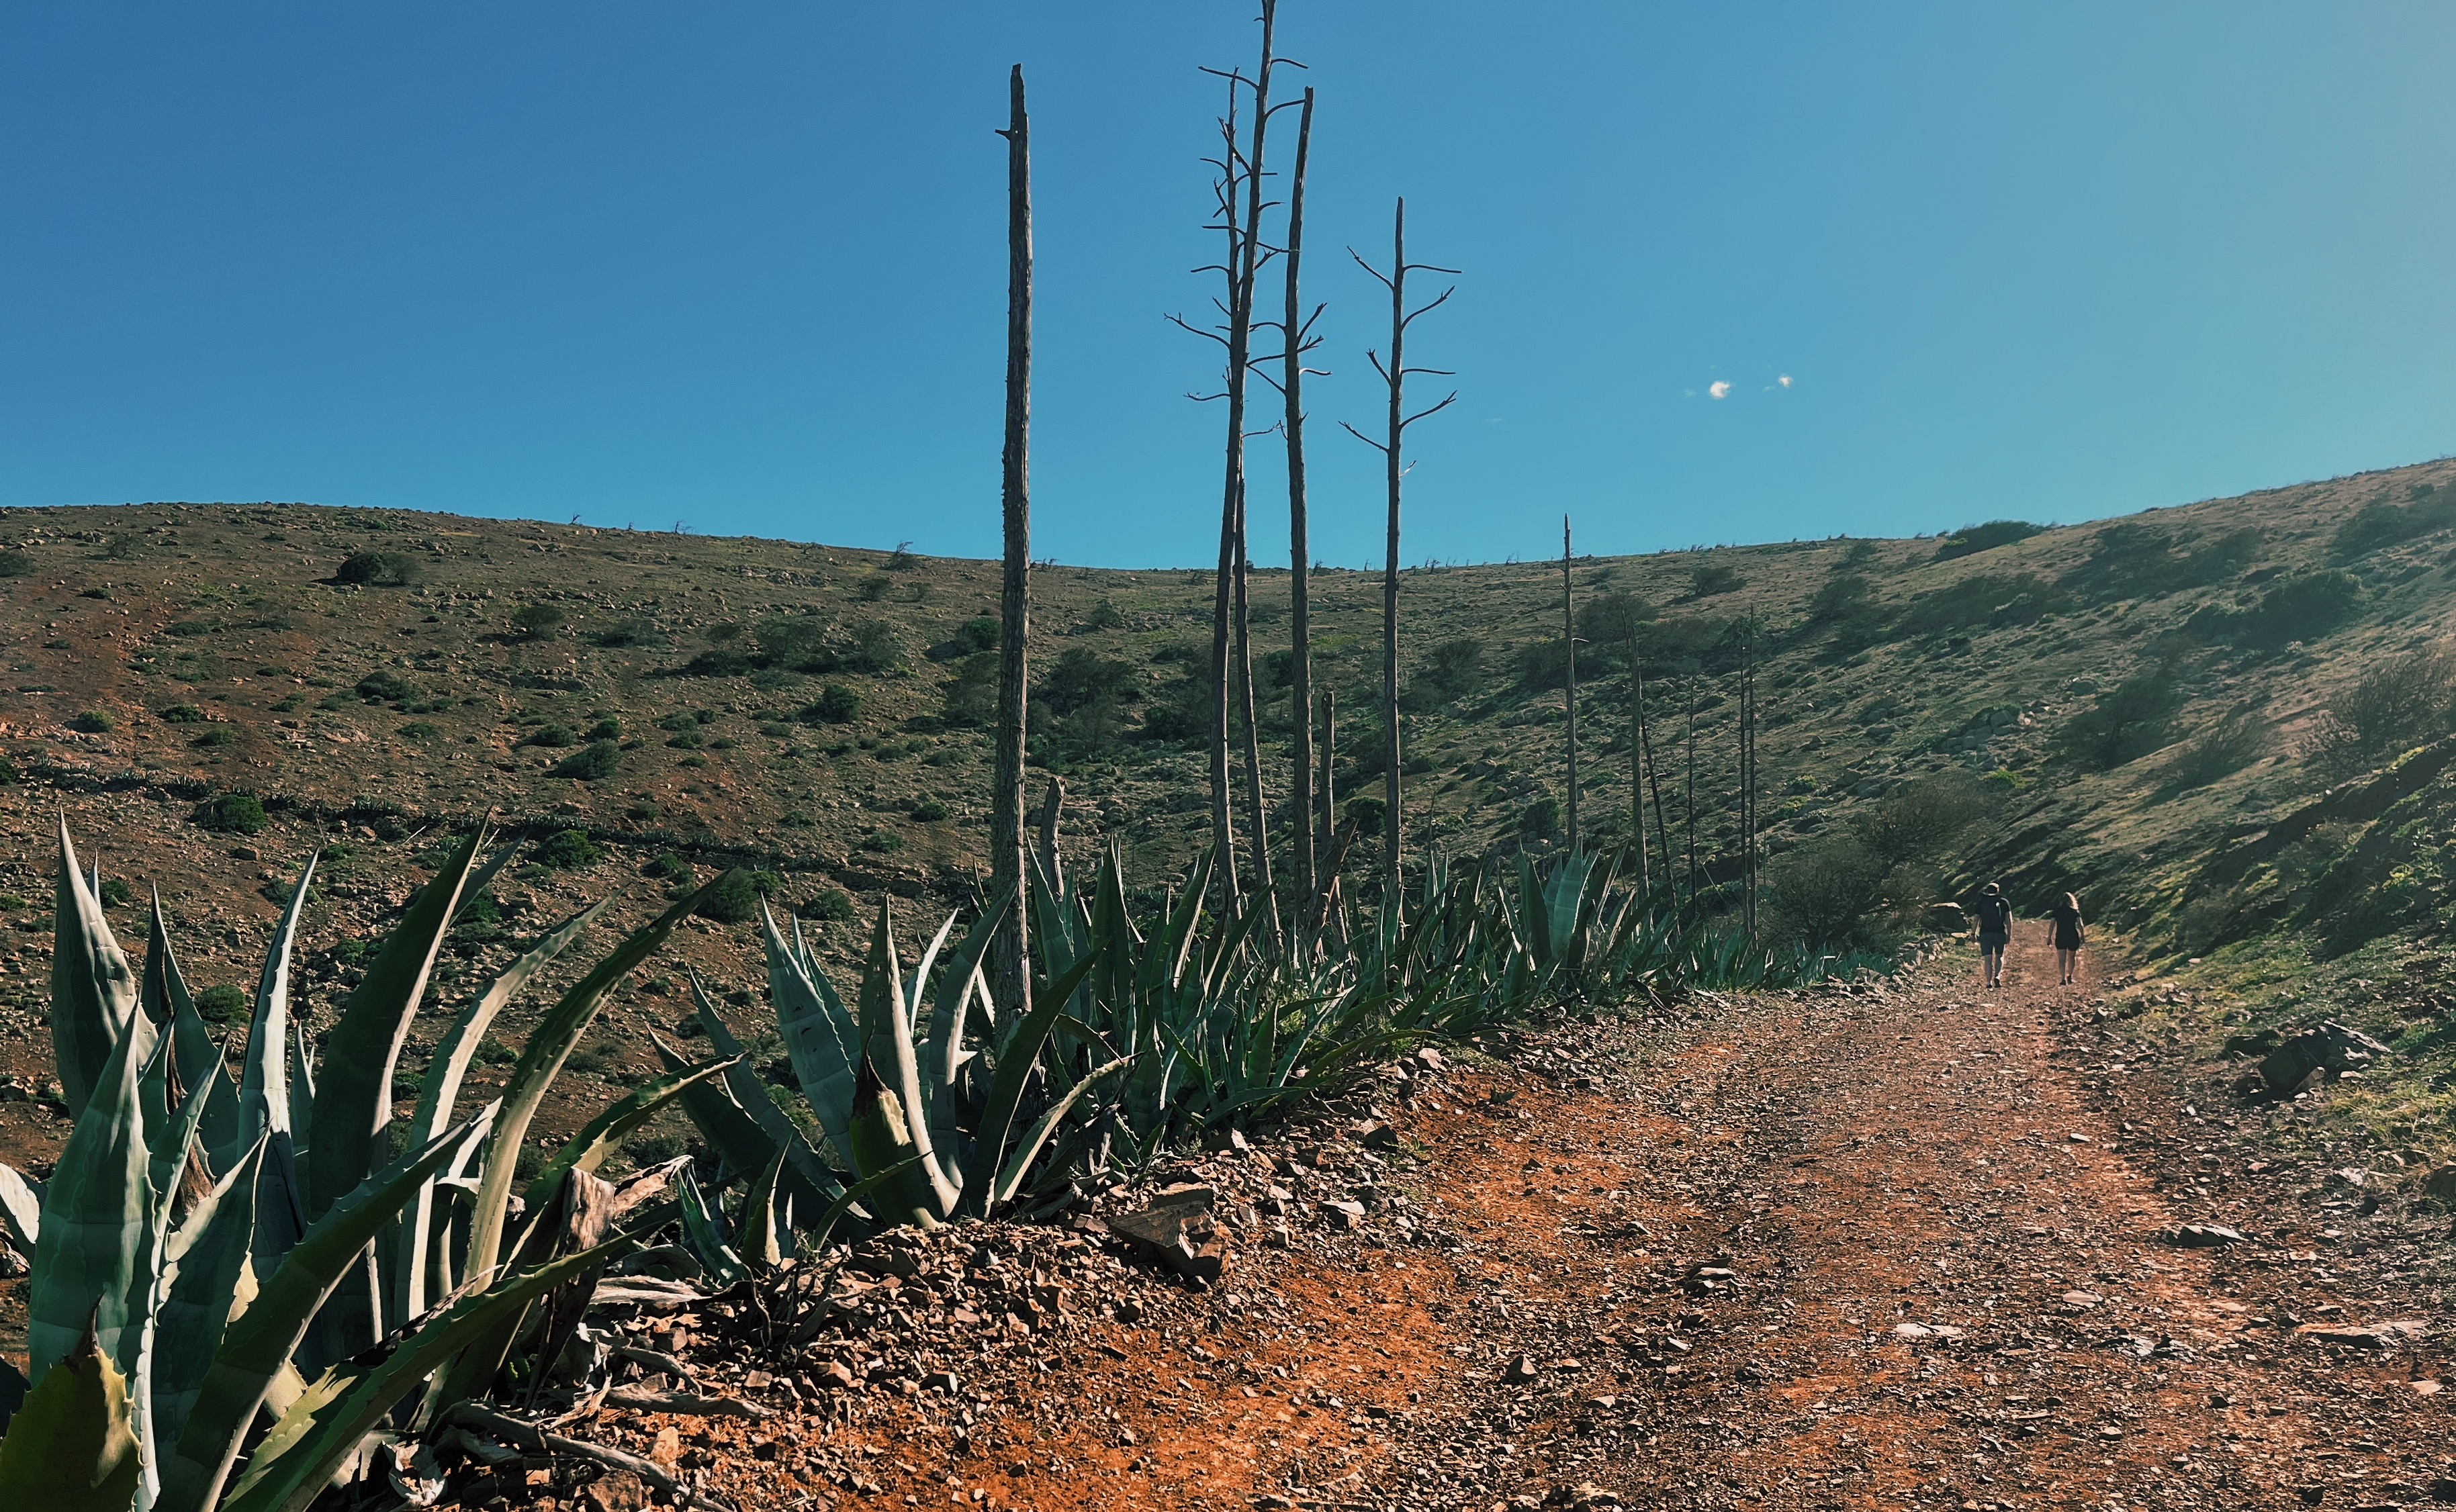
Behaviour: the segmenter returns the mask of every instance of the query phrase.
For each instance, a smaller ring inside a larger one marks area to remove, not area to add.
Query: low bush
[[[417,582],[418,570],[412,559],[403,553],[375,550],[360,550],[348,555],[335,571],[334,581],[340,583],[372,586],[405,586]]]
[[[564,758],[550,770],[551,776],[581,781],[600,781],[615,775],[621,767],[621,748],[610,739],[592,742]]]
[[[262,830],[268,820],[261,802],[255,794],[241,792],[226,792],[212,797],[199,804],[192,813],[192,822],[212,832],[252,835]]]

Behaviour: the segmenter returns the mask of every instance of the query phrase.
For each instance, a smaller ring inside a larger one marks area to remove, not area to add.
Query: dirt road
[[[825,1435],[874,1467],[889,1498],[1008,1507],[1489,1508],[1550,1504],[1744,1508],[2388,1507],[2456,1498],[2436,1339],[2365,1326],[2425,1318],[2434,1297],[2363,1258],[2328,1213],[2263,1204],[2202,1163],[2227,1132],[2136,1075],[2124,1100],[2094,1112],[2115,1072],[2091,1020],[2096,980],[2060,990],[2043,938],[2019,938],[2002,991],[1981,991],[1975,959],[1955,952],[1879,988],[1702,1005],[1683,1026],[1572,1025],[1511,1048],[1505,1064],[1456,1071],[1392,1114],[1422,1164],[1383,1181],[1413,1194],[1404,1227],[1384,1199],[1362,1236],[1244,1252],[1221,1288],[1133,1329],[1095,1319],[1079,1340],[1039,1350],[1046,1373],[964,1409],[985,1452],[945,1453],[907,1402],[855,1410]],[[2178,1248],[2164,1235],[2200,1220],[2241,1226],[2241,1244]],[[756,1479],[724,1481],[760,1504]]]
[[[1975,961],[1955,954],[1914,972],[1895,991],[1739,1007],[1658,1065],[1637,1073],[1631,1097],[1578,1096],[1497,1147],[1522,1159],[1486,1160],[1452,1192],[1471,1245],[1455,1258],[1457,1349],[1504,1379],[1462,1379],[1457,1410],[1404,1434],[1337,1499],[1371,1504],[1486,1507],[1526,1494],[1567,1500],[1586,1481],[1633,1503],[1784,1508],[1948,1506],[2382,1506],[2425,1502],[2449,1468],[2435,1343],[2385,1348],[2345,1329],[2420,1317],[2413,1296],[2335,1303],[2326,1255],[2274,1242],[2299,1213],[2223,1249],[2180,1249],[2160,1236],[2180,1223],[2224,1220],[2180,1173],[2126,1153],[2169,1135],[2087,1110],[2080,1072],[2058,1061],[2056,1016],[2083,1020],[2094,982],[2059,990],[2043,936],[2018,940],[2004,991],[1981,991]],[[2187,1142],[2199,1111],[2171,1110]],[[1505,1379],[1523,1356],[1533,1379]]]

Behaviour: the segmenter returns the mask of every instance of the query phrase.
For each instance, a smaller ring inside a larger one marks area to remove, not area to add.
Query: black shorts
[[[2009,943],[2009,935],[1997,933],[1981,933],[1978,937],[1978,942],[1982,950],[1992,949],[1998,950],[2005,949]]]

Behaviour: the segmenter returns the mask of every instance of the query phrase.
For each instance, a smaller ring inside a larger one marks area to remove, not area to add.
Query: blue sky
[[[1197,69],[1251,57],[1246,4],[470,5],[13,6],[0,28],[0,503],[292,499],[764,535],[983,556],[995,550],[1002,358],[1004,71],[1021,61],[1033,92],[1039,259],[1034,554],[1096,564],[1200,563],[1216,550],[1220,414],[1183,396],[1218,385],[1214,350],[1164,323],[1206,298],[1203,167],[1220,91]],[[1458,371],[1459,405],[1414,431],[1404,560],[1492,560],[1557,551],[1559,514],[1576,516],[1582,550],[1936,530],[1996,515],[2071,521],[2426,458],[2456,450],[2456,11],[2444,4],[1614,5],[1284,0],[1281,36],[1320,92],[1307,241],[1331,376],[1311,388],[1316,555],[1358,565],[1381,555],[1379,458],[1335,426],[1379,413],[1364,356],[1387,313],[1341,248],[1384,249],[1392,196],[1408,196],[1411,251],[1464,269],[1451,306],[1417,325],[1410,355]],[[1255,443],[1257,559],[1284,561],[1284,502],[1275,440]]]

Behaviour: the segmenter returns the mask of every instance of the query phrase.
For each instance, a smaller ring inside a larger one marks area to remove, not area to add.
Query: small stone
[[[1515,1384],[1530,1383],[1538,1379],[1540,1369],[1530,1356],[1521,1355],[1514,1359],[1504,1371],[1503,1379],[1506,1381]]]
[[[857,1382],[849,1369],[840,1361],[830,1361],[814,1373],[811,1379],[815,1386],[820,1389],[832,1391],[852,1389]]]
[[[2184,1224],[2164,1235],[2168,1243],[2183,1248],[2213,1248],[2244,1242],[2244,1236],[2232,1228],[2214,1224]]]
[[[1397,1131],[1387,1122],[1373,1120],[1357,1125],[1355,1135],[1360,1145],[1368,1150],[1395,1150],[1401,1147],[1401,1138]]]
[[[1351,1232],[1361,1228],[1366,1211],[1361,1202],[1350,1200],[1335,1200],[1321,1204],[1333,1227]]]
[[[954,1395],[960,1390],[960,1378],[951,1371],[938,1371],[922,1376],[921,1383],[924,1389],[951,1396]]]
[[[587,1512],[642,1512],[651,1504],[649,1485],[639,1476],[628,1470],[610,1470],[581,1489],[577,1499],[580,1506]]]

